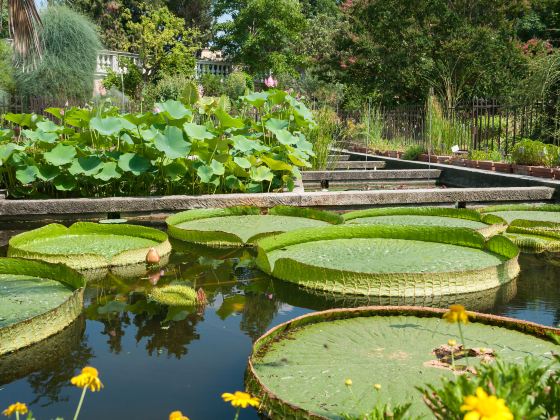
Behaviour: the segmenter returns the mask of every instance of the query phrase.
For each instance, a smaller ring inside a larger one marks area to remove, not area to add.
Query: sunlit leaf
[[[90,122],[89,125],[92,130],[96,130],[99,134],[107,136],[112,136],[118,134],[123,128],[123,123],[124,119],[113,117],[107,117],[105,118],[93,117]]]
[[[73,146],[66,145],[59,143],[49,152],[45,152],[43,155],[44,159],[49,163],[56,166],[60,166],[65,165],[71,162],[75,157],[77,152]]]
[[[172,126],[167,126],[163,133],[160,132],[156,135],[154,144],[157,149],[165,154],[170,159],[175,159],[185,157],[189,154],[191,145],[183,139],[183,133],[179,128]]]
[[[117,171],[117,162],[104,162],[102,170],[98,174],[94,175],[94,178],[101,180],[106,182],[112,179],[116,179],[121,177],[121,174]]]
[[[209,132],[205,126],[192,123],[185,123],[183,127],[185,131],[189,138],[197,140],[201,140],[212,139],[216,136]]]
[[[75,175],[82,174],[88,176],[94,175],[98,173],[102,169],[103,165],[102,161],[99,157],[95,156],[89,156],[85,157],[81,157],[73,160],[71,165],[68,170],[70,174]]]
[[[260,166],[256,168],[254,167],[253,166],[250,170],[250,176],[253,181],[259,182],[268,181],[272,181],[274,175],[270,169],[268,167],[264,166]]]

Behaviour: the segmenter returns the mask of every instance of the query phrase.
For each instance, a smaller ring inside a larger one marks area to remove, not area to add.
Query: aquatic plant
[[[307,141],[303,132],[314,124],[311,113],[302,103],[280,90],[247,94],[240,98],[241,108],[237,113],[230,113],[230,99],[204,97],[188,107],[180,102],[171,100],[156,104],[153,111],[136,114],[120,114],[116,108],[103,104],[96,108],[50,108],[45,110],[53,119],[33,114],[4,114],[4,123],[17,128],[0,130],[1,183],[12,198],[27,197],[91,197],[249,192],[281,191],[294,189],[294,179],[300,178],[299,168],[310,166],[309,160],[313,155],[312,144]]]
[[[149,300],[154,301],[160,304],[170,306],[195,306],[198,302],[198,296],[196,291],[188,286],[175,284],[177,285],[167,285],[163,287],[153,289],[149,292],[148,297]]]
[[[138,263],[145,263],[147,253],[153,247],[160,256],[170,254],[171,246],[165,233],[157,229],[135,225],[119,224],[101,224],[86,222],[77,222],[68,228],[59,224],[52,224],[14,236],[9,241],[8,255],[26,258],[62,263],[79,270],[85,270],[115,266],[120,266]]]
[[[274,234],[307,227],[324,226],[331,224],[338,224],[343,222],[342,217],[335,213],[305,208],[285,206],[277,206],[268,210],[267,214],[261,214],[261,210],[256,207],[234,207],[223,209],[201,209],[185,211],[171,216],[166,219],[169,235],[174,238],[189,242],[200,243],[217,246],[241,246],[254,243],[260,238]]]
[[[225,402],[229,402],[236,410],[234,420],[238,419],[241,408],[246,408],[250,406],[259,408],[260,402],[259,398],[255,397],[248,393],[240,391],[236,391],[235,393],[223,393],[221,397]]]
[[[0,258],[0,288],[3,292],[0,296],[0,355],[12,352],[40,341],[62,330],[74,321],[81,313],[83,305],[84,278],[77,272],[63,265],[12,258]]]
[[[499,234],[487,240],[478,232],[464,228],[368,225],[343,225],[301,229],[258,240],[257,266],[265,272],[283,280],[293,282],[304,287],[323,291],[327,293],[390,296],[419,296],[439,294],[456,294],[493,288],[510,281],[519,273],[517,258],[519,251],[511,241]]]
[[[502,232],[506,229],[507,223],[505,220],[492,214],[482,214],[476,210],[468,209],[461,209],[437,207],[391,207],[389,208],[377,208],[354,211],[343,214],[343,219],[349,223],[389,225],[443,226],[450,227],[464,227],[474,229],[478,231],[487,237]]]
[[[28,413],[29,411],[27,405],[24,403],[17,402],[12,404],[2,412],[3,415],[9,417],[14,414],[16,415],[16,420],[20,420],[20,415],[24,415]]]
[[[172,411],[169,416],[169,420],[188,420],[190,419],[186,416],[180,411]]]
[[[459,409],[465,404],[464,397],[475,394],[476,387],[481,386],[487,391],[490,383],[494,380],[497,398],[508,398],[501,390],[516,387],[517,375],[499,377],[483,373],[484,379],[468,372],[457,376],[451,366],[441,359],[440,343],[447,342],[449,336],[457,338],[455,326],[439,322],[445,310],[418,308],[389,307],[371,307],[352,309],[338,309],[305,315],[275,327],[256,341],[249,362],[246,381],[248,391],[262,400],[260,411],[272,418],[333,418],[345,413],[345,418],[361,419],[382,417],[366,417],[363,413],[372,413],[372,407],[380,408],[389,403],[396,407],[410,404],[410,412],[422,417],[434,410],[429,405],[425,406],[417,392],[417,386],[427,390],[423,397],[437,399],[439,395],[432,395],[442,376],[448,381],[460,381],[469,385],[458,392],[450,384],[445,391],[458,404],[441,406],[439,419],[463,419],[465,412]],[[552,354],[560,348],[548,338],[547,333],[558,334],[558,330],[516,320],[470,312],[471,321],[464,336],[477,350],[486,347],[486,353],[465,355],[478,372],[496,372],[495,365],[502,362],[519,370],[520,361],[529,353],[545,368],[554,360]],[[391,377],[379,390],[371,386],[376,377]],[[525,388],[517,400],[516,406],[524,405],[526,397],[533,394]],[[352,384],[345,385],[357,398],[348,398],[348,393],[338,391],[348,378]],[[544,395],[548,386],[542,381],[537,381],[538,386],[543,388],[537,393]],[[548,406],[559,403],[550,394]],[[528,385],[535,376],[530,376],[523,381]],[[517,408],[508,401],[508,406],[513,413]],[[497,357],[501,360],[496,363],[486,363]],[[458,312],[457,320],[463,318]]]

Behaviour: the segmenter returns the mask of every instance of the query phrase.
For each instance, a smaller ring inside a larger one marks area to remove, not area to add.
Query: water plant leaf
[[[266,92],[255,92],[248,95],[241,97],[242,100],[245,101],[258,108],[262,107],[266,102],[268,98],[269,94]]]
[[[243,312],[244,307],[245,309],[246,297],[243,295],[236,295],[230,296],[225,298],[222,303],[221,307],[215,312],[223,321],[233,314]]]
[[[152,289],[148,295],[149,299],[163,305],[172,306],[192,306],[196,305],[197,299],[197,292],[192,288],[185,285],[169,285]]]
[[[214,175],[220,176],[224,174],[225,173],[225,169],[224,165],[220,162],[219,162],[214,159],[213,159],[211,164],[210,166]]]
[[[85,175],[90,176],[97,174],[103,167],[103,162],[98,156],[90,155],[91,156],[81,157],[73,160],[71,165],[68,170],[70,174],[74,175],[81,174]]]
[[[43,155],[44,159],[49,163],[56,166],[62,166],[72,162],[77,153],[75,148],[72,146],[59,143],[49,152],[45,152]]]
[[[245,154],[250,152],[254,150],[257,151],[262,151],[266,150],[266,146],[262,145],[258,140],[251,140],[242,135],[238,135],[231,138],[233,143],[233,147],[237,150]]]
[[[55,133],[63,129],[63,127],[58,125],[53,122],[49,120],[44,120],[46,121],[41,121],[36,124],[37,128],[44,132],[49,133]]]
[[[37,167],[38,169],[37,177],[42,180],[45,181],[51,181],[60,174],[60,170],[58,167],[49,165],[41,165]]]
[[[55,143],[58,139],[58,134],[50,132],[37,131],[29,130],[22,130],[23,136],[29,139],[34,141],[38,141],[46,143]]]
[[[267,129],[274,133],[278,131],[287,129],[289,125],[289,121],[274,118],[270,118],[266,123],[265,126]]]
[[[197,170],[197,174],[200,179],[203,183],[209,183],[211,180],[214,174],[213,170],[210,166],[206,165],[201,165]]]
[[[156,103],[155,108],[160,110],[166,117],[172,120],[180,120],[186,117],[192,117],[192,112],[184,106],[181,102],[173,100],[169,100],[163,103]]]
[[[346,413],[354,418],[359,418],[378,404],[399,404],[412,401],[412,413],[429,416],[429,412],[415,388],[422,385],[440,383],[441,377],[452,378],[456,374],[449,369],[438,368],[429,363],[437,360],[431,352],[452,338],[460,341],[456,325],[441,322],[441,311],[389,309],[338,310],[314,313],[285,324],[257,340],[251,356],[247,383],[251,393],[260,396],[265,405],[263,409],[274,417],[278,414],[283,418],[310,418],[314,415],[326,418],[339,418],[340,413]],[[475,321],[480,317],[475,315],[474,320],[464,331],[465,341],[470,348],[492,348],[503,361],[521,364],[527,355],[533,355],[547,365],[552,359],[551,354],[559,351],[559,346],[546,340],[545,333],[534,328],[527,329],[521,322],[485,319],[483,323]],[[344,388],[347,377],[352,380],[352,393]],[[469,363],[475,367],[481,363],[480,359],[469,357]],[[383,387],[378,393],[372,388],[376,382]]]
[[[298,143],[299,142],[299,138],[293,135],[288,130],[284,129],[274,132],[274,133],[277,139],[281,144],[286,145],[294,145]]]
[[[227,128],[234,128],[239,129],[244,127],[245,125],[242,119],[230,116],[229,114],[220,108],[219,108],[214,112],[219,121],[222,127]]]
[[[21,146],[15,143],[7,143],[5,144],[1,144],[0,147],[0,162],[3,162],[10,158],[12,154],[16,151],[20,151],[25,149]]]
[[[139,175],[147,171],[152,166],[149,160],[135,153],[125,153],[119,157],[118,165],[120,169],[126,172],[131,172],[135,175]]]
[[[242,157],[235,157],[234,160],[235,163],[242,168],[247,169],[251,167],[252,166],[250,162],[246,158]]]
[[[169,159],[175,159],[185,157],[190,153],[191,144],[184,140],[182,131],[178,128],[173,126],[167,126],[163,133],[160,132],[156,135],[154,143],[157,149],[165,154]]]
[[[70,175],[66,174],[65,174],[57,176],[54,180],[53,184],[57,190],[62,191],[69,191],[73,190],[76,186],[76,181],[74,177]]]
[[[164,166],[164,173],[166,177],[172,180],[178,180],[184,177],[187,173],[188,169],[184,163],[180,161],[176,160],[168,165]]]
[[[121,174],[117,169],[117,162],[103,162],[101,171],[93,176],[95,178],[106,182],[115,179],[120,178]]]
[[[274,159],[270,157],[265,156],[261,156],[261,160],[272,170],[285,171],[291,171],[293,166],[283,161]]]
[[[20,168],[16,170],[16,177],[21,184],[26,185],[31,183],[36,180],[39,171],[37,167],[33,165],[27,165],[27,166]]]
[[[89,125],[92,130],[96,130],[100,134],[106,136],[113,136],[119,133],[123,128],[123,119],[115,117],[107,117],[103,118],[99,117],[95,117],[90,120]]]
[[[255,167],[251,167],[250,172],[250,176],[253,181],[259,182],[268,181],[272,181],[272,180],[274,176],[273,172],[267,167],[265,166],[260,166],[256,168]]]
[[[215,136],[207,130],[207,127],[205,126],[192,123],[185,123],[183,126],[185,131],[189,138],[197,140],[206,140],[213,139]]]

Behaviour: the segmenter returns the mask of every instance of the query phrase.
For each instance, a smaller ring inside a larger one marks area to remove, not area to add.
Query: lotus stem
[[[77,420],[85,397],[85,395],[87,391],[87,387],[84,387],[80,398],[79,403],[76,410],[73,420]]]

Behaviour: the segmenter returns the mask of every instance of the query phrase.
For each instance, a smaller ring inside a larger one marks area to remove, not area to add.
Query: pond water
[[[38,419],[71,418],[81,391],[69,385],[69,379],[87,364],[98,368],[105,387],[101,392],[87,395],[80,419],[166,419],[170,411],[180,409],[192,419],[232,419],[235,411],[220,399],[221,393],[243,389],[244,372],[253,341],[273,326],[313,310],[368,303],[360,299],[338,300],[332,297],[313,296],[268,277],[252,267],[252,256],[249,250],[214,250],[174,243],[175,247],[168,266],[161,272],[128,276],[125,271],[89,281],[86,293],[86,306],[83,317],[62,333],[38,346],[0,360],[0,410],[15,401],[27,402]],[[419,303],[446,306],[455,300],[488,312],[556,326],[560,323],[560,258],[542,255],[520,257],[522,273],[516,282],[497,290],[474,296]],[[197,288],[202,287],[209,298],[206,307],[195,310],[169,310],[145,299],[145,292],[155,285],[169,284],[176,281],[189,282]],[[256,412],[247,409],[241,413],[240,419],[258,419]],[[369,303],[411,303],[394,301],[370,301]]]

